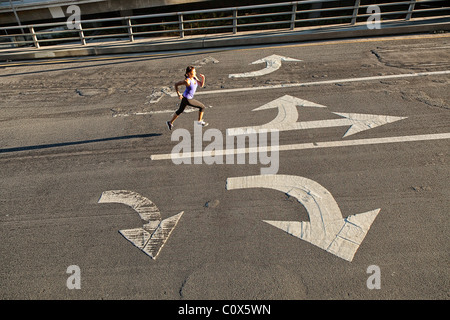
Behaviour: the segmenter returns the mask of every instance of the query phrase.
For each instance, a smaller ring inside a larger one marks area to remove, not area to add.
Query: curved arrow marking
[[[319,247],[347,261],[351,261],[360,245],[364,239],[371,225],[381,209],[377,209],[343,218],[337,203],[329,191],[315,181],[303,177],[287,175],[261,175],[259,176],[252,176],[232,178],[227,178],[227,190],[231,190],[249,188],[268,188],[278,190],[296,198],[306,209],[310,218],[310,222],[288,221],[276,221],[265,220],[263,221],[274,226],[292,235]]]
[[[277,127],[288,124],[296,123],[298,116],[298,112],[297,107],[305,107],[326,108],[326,106],[322,105],[306,100],[287,95],[285,95],[253,110],[254,111],[258,111],[270,109],[278,108],[278,113],[277,117],[266,125],[262,126],[264,129],[268,127]]]
[[[346,126],[351,126],[343,136],[346,137],[356,133],[389,123],[405,119],[407,117],[399,117],[379,115],[348,113],[344,113],[332,112],[344,118],[345,119],[336,119],[312,121],[297,122],[298,116],[297,106],[306,107],[327,107],[306,100],[300,99],[286,95],[271,102],[255,109],[252,111],[258,111],[273,108],[278,108],[278,114],[276,118],[270,122],[266,124],[258,126],[227,129],[227,135],[240,135],[258,132],[258,130],[276,130],[281,131],[298,130],[322,128]]]
[[[251,64],[257,64],[266,63],[266,67],[263,69],[258,71],[250,72],[235,74],[230,74],[229,77],[230,78],[255,77],[265,75],[273,72],[277,70],[281,67],[283,61],[289,61],[293,62],[298,61],[303,61],[301,60],[295,59],[287,57],[276,55],[272,55],[265,58],[252,62]]]
[[[120,234],[150,257],[155,260],[157,256],[181,217],[184,211],[164,220],[161,219],[160,211],[152,201],[135,192],[124,190],[110,190],[102,193],[98,203],[120,203],[128,205],[136,211],[144,222],[142,228],[119,230]]]

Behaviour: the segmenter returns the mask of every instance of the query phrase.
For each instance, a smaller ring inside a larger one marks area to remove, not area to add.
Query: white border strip
[[[341,141],[317,142],[310,143],[294,144],[261,148],[247,148],[224,150],[215,150],[214,156],[220,156],[232,154],[241,154],[270,151],[281,151],[300,150],[315,149],[339,147],[369,145],[390,143],[411,142],[446,139],[450,139],[450,133],[442,133],[438,134],[430,134],[422,135],[404,136],[380,138],[365,139],[361,139]],[[206,156],[212,156],[211,152],[188,152],[182,155],[176,154],[167,154],[151,155],[151,160],[166,160],[177,159],[194,158]]]
[[[426,72],[407,74],[402,74],[381,76],[377,76],[354,78],[343,79],[320,81],[315,82],[297,83],[292,83],[276,85],[265,86],[257,87],[237,88],[217,90],[205,91],[196,92],[196,95],[217,94],[236,92],[255,91],[259,90],[278,89],[296,87],[311,86],[316,85],[331,84],[353,82],[358,82],[378,80],[418,77],[422,76],[445,75],[450,74],[450,70],[446,70],[444,71]],[[177,97],[177,93],[171,93],[170,96],[173,97]]]

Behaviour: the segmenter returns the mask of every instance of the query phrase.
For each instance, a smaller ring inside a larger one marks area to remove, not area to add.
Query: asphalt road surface
[[[164,299],[173,300],[222,299],[275,300],[332,299],[449,299],[449,231],[450,37],[446,34],[333,41],[209,51],[191,51],[4,63],[0,64],[0,299]],[[197,112],[186,112],[177,119],[172,133],[164,126],[178,106],[173,84],[183,79],[186,66],[193,64],[206,78],[206,87],[197,90],[196,98],[208,107],[205,112],[206,128],[194,127]],[[239,145],[226,148],[227,128],[264,127],[281,130],[267,135],[273,153],[260,150],[254,162],[247,153],[241,164],[219,155],[222,150],[234,151]],[[193,151],[199,140],[203,149],[214,146],[217,163],[207,164],[209,157],[189,157],[180,165],[170,159],[173,150]],[[291,58],[278,64],[277,59],[251,64],[274,55]],[[354,222],[353,218],[369,212],[372,218]],[[366,129],[344,136],[351,126]],[[264,168],[272,170],[269,175],[261,175]],[[376,115],[371,120],[356,115]],[[134,236],[124,237],[131,228]]]

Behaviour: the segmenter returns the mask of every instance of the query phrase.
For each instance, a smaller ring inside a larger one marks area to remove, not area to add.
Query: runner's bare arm
[[[176,84],[175,82],[175,90],[180,99],[182,99],[182,94],[179,92],[178,87],[183,85],[187,86],[188,85],[187,80],[186,78],[185,80],[177,82]]]
[[[203,74],[199,74],[199,75],[201,79],[201,80],[197,78],[197,79],[199,82],[202,88],[203,86],[204,88],[205,80],[205,76]]]

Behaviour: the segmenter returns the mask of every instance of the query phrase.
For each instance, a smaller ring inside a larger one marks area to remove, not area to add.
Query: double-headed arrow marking
[[[125,238],[153,259],[156,259],[157,256],[184,212],[180,213],[164,220],[161,219],[160,211],[152,201],[135,192],[123,190],[113,190],[103,192],[101,197],[97,203],[120,203],[125,204],[133,208],[139,215],[142,220],[146,222],[141,228],[128,229],[119,231]]]
[[[311,222],[287,221],[273,221],[265,220],[263,221],[274,226],[292,235],[319,247],[339,257],[348,261],[352,260],[359,246],[364,239],[370,227],[381,209],[377,209],[343,218],[342,214],[335,200],[329,191],[315,181],[303,177],[287,175],[262,175],[258,176],[253,176],[230,178],[227,179],[227,190],[231,190],[249,188],[268,188],[278,190],[296,198],[306,208]]]
[[[303,61],[301,60],[295,59],[287,57],[276,55],[272,55],[265,58],[252,62],[251,64],[257,64],[266,63],[266,67],[264,69],[256,71],[236,74],[231,74],[230,73],[229,78],[240,78],[260,76],[268,74],[273,72],[277,70],[281,67],[283,61],[292,61],[290,62]]]
[[[266,124],[258,126],[235,128],[227,129],[227,135],[238,135],[256,133],[260,130],[276,130],[281,131],[311,129],[347,126],[351,126],[343,137],[346,137],[356,133],[407,118],[401,117],[378,115],[348,113],[332,112],[344,118],[341,119],[335,119],[315,121],[311,121],[297,122],[298,116],[297,106],[304,107],[312,107],[327,108],[325,106],[287,95],[286,95],[253,110],[256,111],[278,108],[278,114],[276,118],[270,122]]]

